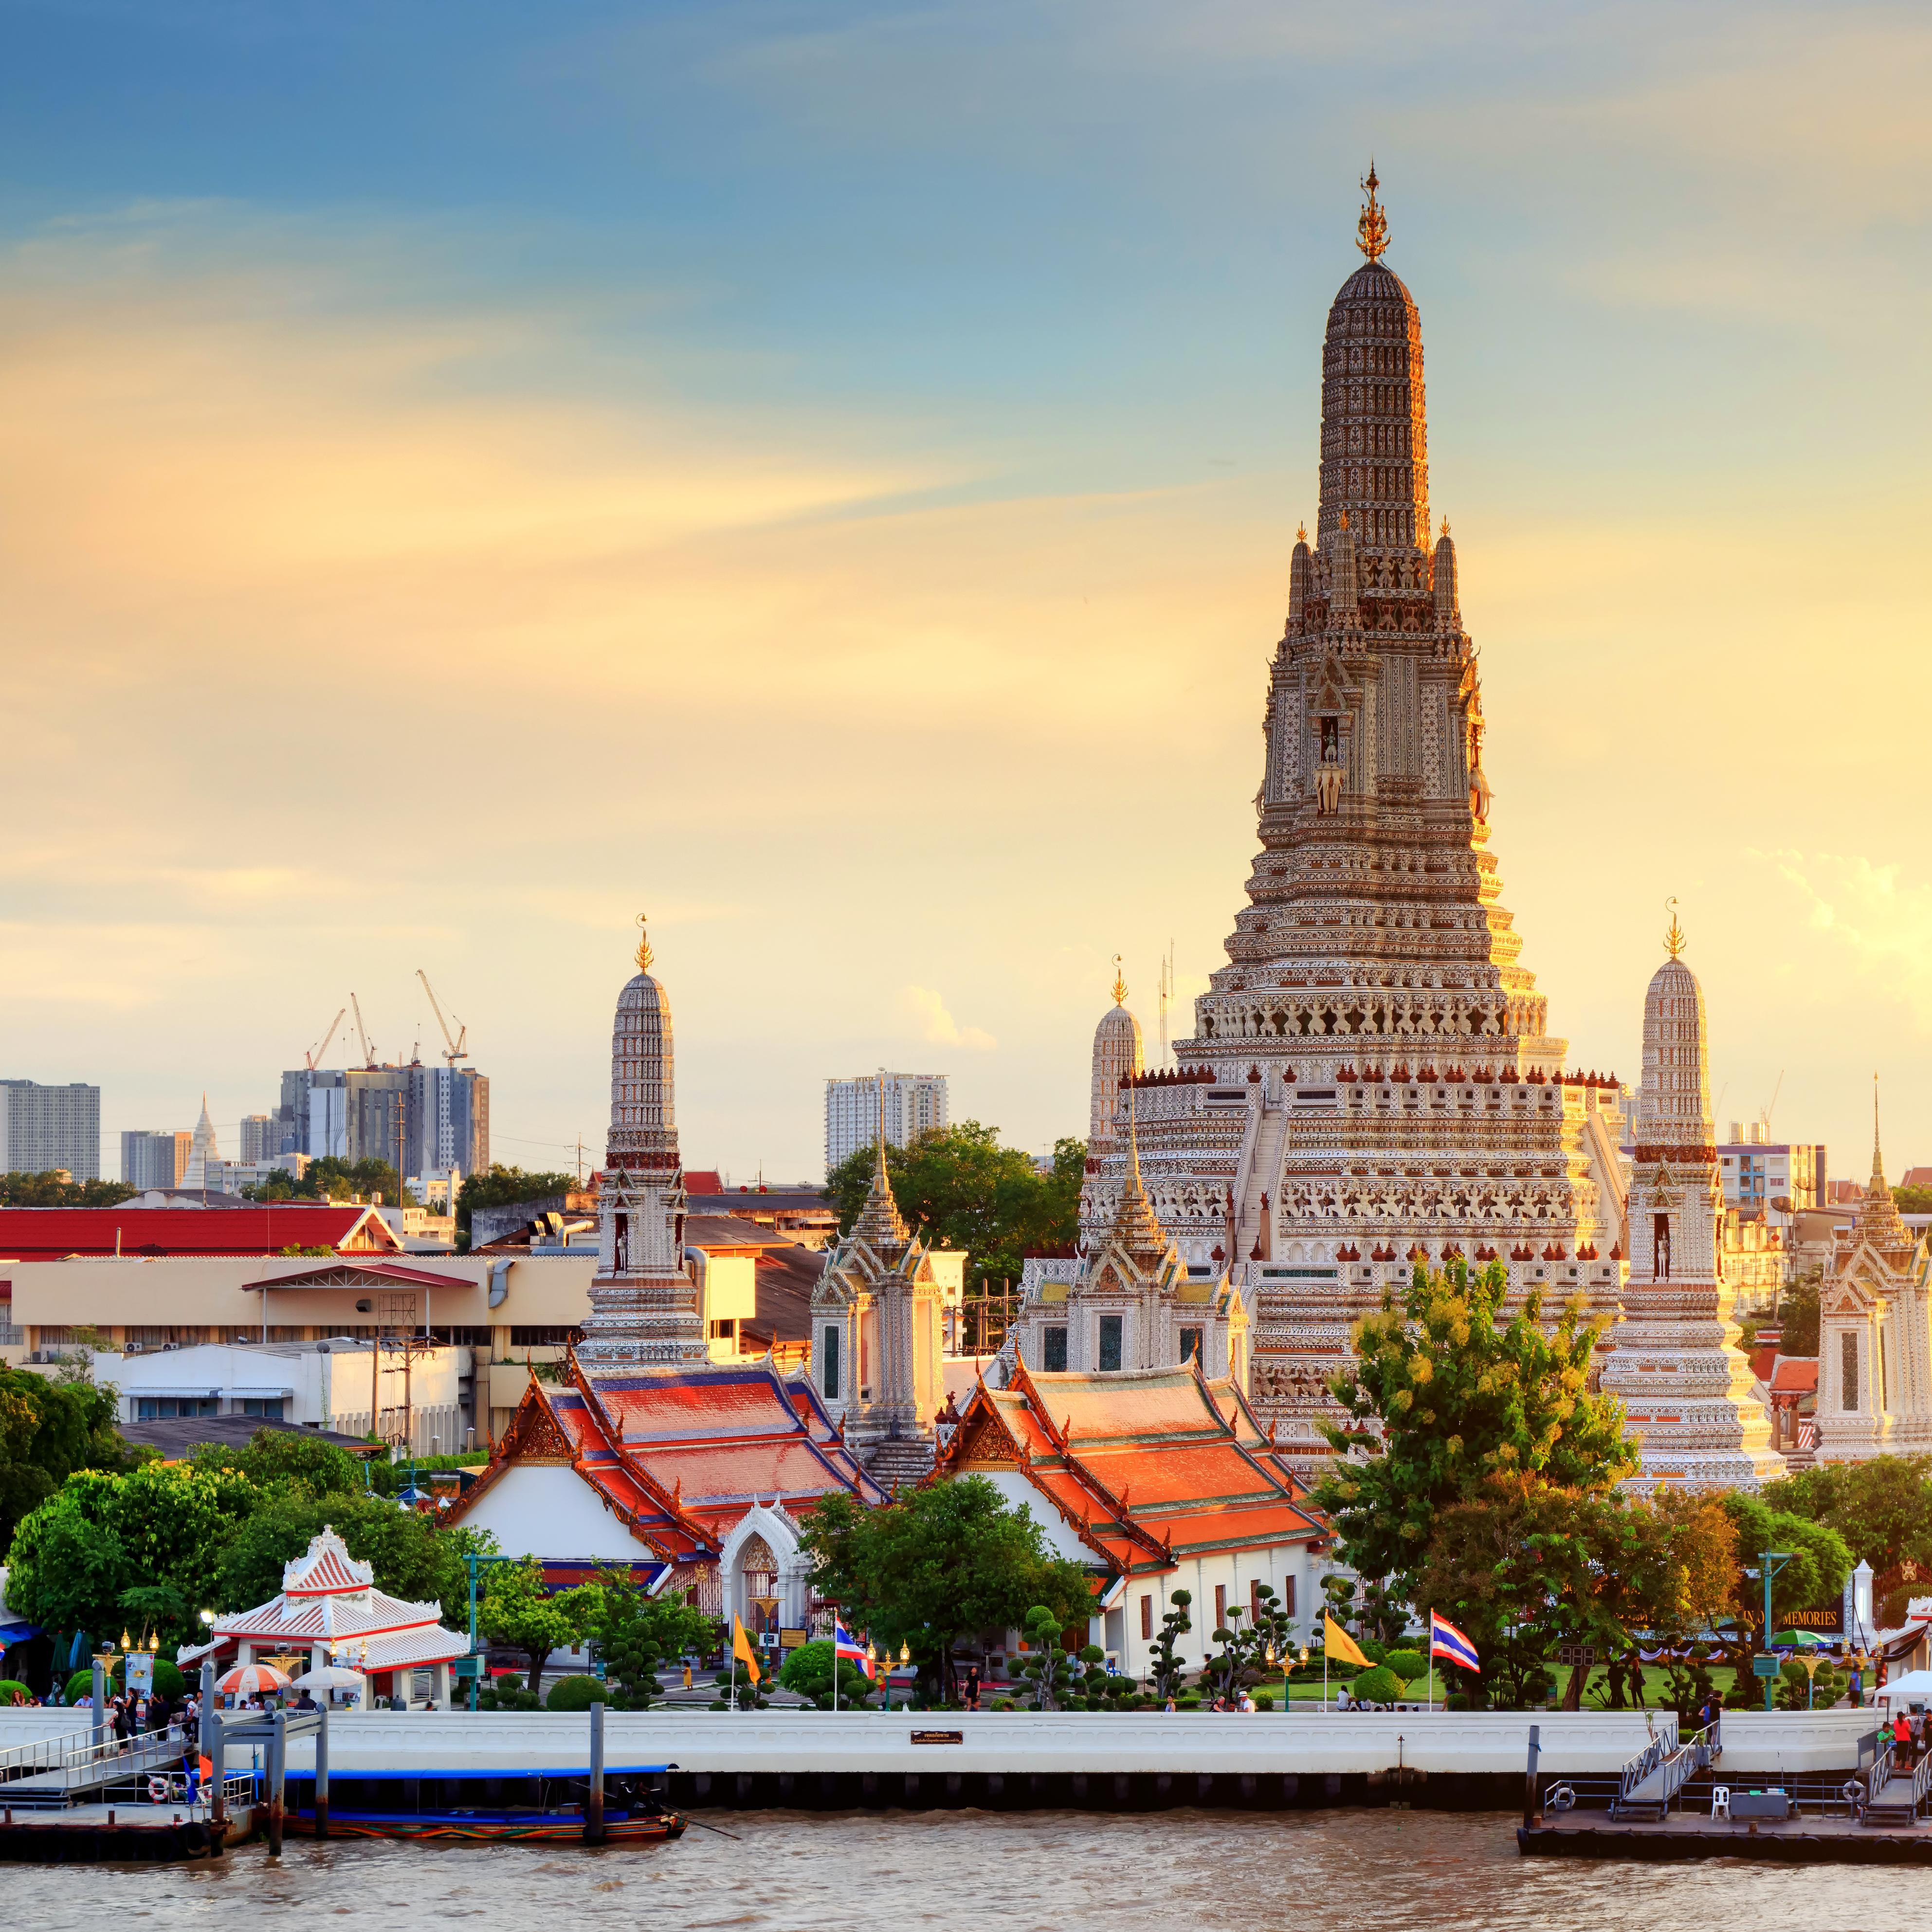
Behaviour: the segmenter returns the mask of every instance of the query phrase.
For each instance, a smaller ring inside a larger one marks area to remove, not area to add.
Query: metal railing
[[[124,1740],[110,1736],[97,1744],[91,1729],[57,1737],[34,1741],[0,1751],[0,1785],[42,1778],[56,1778],[65,1788],[106,1780],[124,1772],[130,1774],[179,1760],[187,1748],[184,1741],[170,1738],[163,1732],[146,1732]]]

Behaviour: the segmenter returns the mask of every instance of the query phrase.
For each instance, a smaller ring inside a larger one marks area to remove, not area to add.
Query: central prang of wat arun
[[[1082,1249],[1097,1252],[1119,1218],[1133,1160],[1162,1228],[1193,1280],[1232,1277],[1246,1307],[1252,1400],[1290,1460],[1312,1472],[1329,1454],[1316,1418],[1336,1414],[1324,1384],[1348,1359],[1351,1327],[1422,1262],[1503,1264],[1515,1300],[1536,1289],[1552,1313],[1577,1294],[1614,1325],[1628,1270],[1621,1090],[1612,1078],[1569,1070],[1506,910],[1490,841],[1478,655],[1463,622],[1448,521],[1432,543],[1422,334],[1416,301],[1383,260],[1389,232],[1372,170],[1358,233],[1365,262],[1345,281],[1330,309],[1323,350],[1318,512],[1312,546],[1303,530],[1292,552],[1287,621],[1272,657],[1256,854],[1232,934],[1171,1070],[1108,1074],[1122,1090],[1114,1132],[1094,1146],[1082,1204]],[[1755,1480],[1762,1430],[1737,1418],[1698,1473]],[[1732,1472],[1724,1453],[1755,1437]],[[1727,1348],[1717,1322],[1700,1344]]]

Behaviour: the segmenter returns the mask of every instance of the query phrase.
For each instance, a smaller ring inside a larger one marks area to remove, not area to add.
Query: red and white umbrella
[[[287,1690],[292,1681],[283,1671],[266,1664],[253,1664],[235,1668],[219,1679],[216,1688],[223,1694],[243,1696],[261,1694]]]

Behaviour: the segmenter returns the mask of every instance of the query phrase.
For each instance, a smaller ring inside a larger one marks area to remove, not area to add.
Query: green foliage
[[[544,1708],[551,1712],[580,1712],[587,1711],[592,1702],[610,1703],[608,1685],[590,1674],[574,1674],[560,1678],[553,1685],[544,1702]]]
[[[1072,1677],[1066,1661],[1074,1648],[1064,1641],[1064,1615],[1048,1606],[1038,1605],[1030,1607],[1020,1627],[1029,1653],[1022,1666],[1022,1673],[1032,1684],[1034,1708],[1046,1712],[1058,1708],[1062,1696]]]
[[[1844,1584],[1854,1561],[1844,1538],[1836,1529],[1774,1507],[1763,1498],[1731,1490],[1721,1500],[1736,1529],[1739,1564],[1754,1568],[1762,1550],[1790,1552],[1793,1559],[1780,1568],[1773,1580],[1772,1603],[1774,1622],[1801,1610],[1826,1607],[1841,1600]],[[1739,1607],[1756,1622],[1762,1619],[1762,1582],[1747,1586],[1740,1580]]]
[[[20,1681],[9,1678],[0,1678],[0,1706],[11,1705],[18,1699],[20,1702],[26,1702],[33,1694],[28,1686]]]
[[[1932,1456],[1880,1456],[1865,1461],[1816,1466],[1766,1486],[1762,1498],[1772,1509],[1794,1515],[1836,1531],[1856,1556],[1868,1562],[1880,1576],[1906,1559],[1932,1568]]]
[[[598,1606],[599,1586],[590,1584],[551,1593],[547,1590],[541,1565],[533,1556],[526,1556],[520,1562],[492,1565],[478,1610],[479,1629],[492,1640],[523,1652],[530,1660],[529,1685],[532,1694],[540,1694],[542,1672],[550,1655],[557,1648],[572,1647],[586,1637]]]
[[[596,1593],[589,1604],[586,1629],[604,1663],[613,1708],[645,1709],[661,1694],[656,1672],[686,1653],[708,1648],[713,1627],[711,1619],[679,1595],[648,1596],[620,1567],[605,1568],[590,1588]]]
[[[1427,1660],[1420,1651],[1406,1648],[1390,1651],[1384,1660],[1387,1668],[1406,1684],[1424,1678],[1427,1673]]]
[[[57,1169],[35,1173],[15,1172],[0,1174],[0,1208],[86,1208],[113,1206],[131,1198],[139,1190],[123,1183],[107,1180],[62,1180]]]
[[[332,1155],[310,1160],[300,1180],[286,1170],[272,1169],[267,1180],[243,1191],[244,1198],[266,1203],[285,1200],[349,1201],[354,1198],[369,1202],[379,1192],[386,1204],[416,1204],[413,1196],[407,1194],[394,1165],[374,1156],[352,1163]]]
[[[1191,1631],[1191,1592],[1177,1589],[1168,1593],[1169,1607],[1165,1612],[1149,1657],[1150,1681],[1156,1696],[1162,1701],[1179,1692],[1186,1666],[1177,1648],[1180,1638]]]
[[[196,1471],[212,1473],[227,1470],[239,1472],[265,1490],[281,1484],[298,1485],[312,1495],[356,1492],[364,1487],[361,1460],[307,1430],[262,1429],[256,1430],[244,1448],[205,1444],[195,1448],[188,1460]]]
[[[1048,1550],[1042,1530],[1024,1505],[1012,1508],[983,1477],[968,1477],[909,1490],[886,1505],[869,1509],[844,1492],[830,1494],[812,1512],[800,1543],[814,1561],[813,1582],[821,1597],[843,1606],[847,1618],[891,1652],[908,1642],[915,1655],[938,1664],[943,1696],[950,1696],[952,1642],[962,1632],[1019,1627],[1032,1607],[1046,1606],[1064,1624],[1084,1620],[1089,1598],[1088,1573]]]
[[[154,1694],[165,1702],[171,1704],[186,1694],[188,1680],[172,1660],[158,1656],[154,1658],[152,1670]],[[92,1677],[91,1664],[72,1672],[67,1681],[66,1701],[70,1706],[82,1696],[91,1694]],[[125,1655],[117,1654],[112,1668],[106,1672],[108,1695],[118,1694],[125,1690]]]
[[[814,1640],[785,1654],[778,1680],[782,1686],[828,1708],[832,1706],[833,1644],[830,1639]],[[839,1661],[838,1688],[840,1708],[862,1706],[872,1694],[875,1687],[863,1671],[848,1658]]]
[[[52,1496],[69,1475],[80,1468],[122,1471],[133,1466],[135,1458],[116,1427],[116,1402],[112,1390],[97,1388],[86,1378],[53,1379],[29,1372],[0,1366],[0,1550],[8,1548],[21,1521]]]
[[[901,1212],[931,1242],[968,1254],[968,1288],[976,1294],[992,1284],[1019,1280],[1024,1256],[1030,1252],[1071,1248],[1078,1234],[1078,1202],[1087,1151],[1083,1141],[1064,1138],[1056,1142],[1052,1170],[1042,1176],[1024,1150],[1000,1145],[997,1128],[968,1121],[921,1134],[908,1147],[888,1146],[886,1168]],[[876,1142],[855,1152],[828,1174],[824,1196],[838,1210],[842,1233],[855,1221],[869,1189],[876,1160]]]
[[[1820,1312],[1823,1270],[1820,1266],[1801,1274],[1782,1292],[1778,1310],[1781,1324],[1780,1354],[1790,1357],[1816,1357],[1820,1348]]]
[[[1360,1701],[1374,1703],[1391,1703],[1404,1695],[1407,1684],[1386,1666],[1376,1666],[1357,1675],[1351,1686],[1351,1696]]]
[[[470,1244],[472,1214],[476,1208],[504,1206],[523,1201],[545,1198],[580,1190],[581,1181],[574,1174],[550,1172],[526,1172],[517,1167],[494,1165],[486,1172],[467,1175],[459,1189],[456,1212],[458,1249],[466,1250]]]
[[[512,1671],[489,1680],[479,1688],[478,1708],[480,1712],[535,1710],[541,1707],[538,1697],[526,1688],[520,1676]]]
[[[1316,1486],[1313,1499],[1334,1524],[1345,1560],[1361,1576],[1381,1580],[1394,1597],[1411,1600],[1438,1511],[1473,1496],[1490,1477],[1522,1475],[1586,1494],[1605,1492],[1637,1466],[1637,1450],[1624,1436],[1621,1404],[1588,1390],[1589,1363],[1601,1322],[1589,1320],[1582,1298],[1572,1300],[1546,1333],[1540,1294],[1532,1289],[1516,1317],[1500,1321],[1508,1276],[1498,1263],[1474,1276],[1460,1259],[1438,1274],[1419,1266],[1400,1300],[1385,1290],[1381,1312],[1363,1320],[1353,1337],[1356,1364],[1330,1383],[1351,1426],[1323,1425],[1330,1444],[1346,1457]]]

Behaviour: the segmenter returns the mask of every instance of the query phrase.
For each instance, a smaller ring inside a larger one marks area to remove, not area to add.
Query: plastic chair
[[[1721,1818],[1727,1821],[1730,1819],[1730,1790],[1726,1785],[1714,1786],[1712,1792],[1711,1816],[1714,1820]]]

